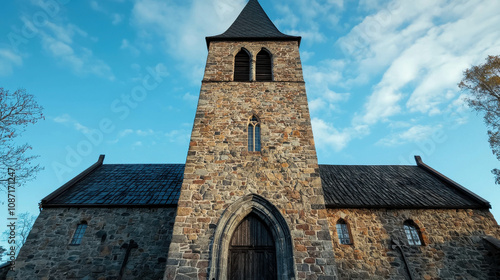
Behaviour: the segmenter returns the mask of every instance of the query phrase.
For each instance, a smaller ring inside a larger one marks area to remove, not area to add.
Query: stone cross
[[[120,247],[126,249],[126,252],[125,257],[122,264],[118,278],[118,280],[121,280],[123,276],[125,269],[130,253],[132,249],[137,248],[138,248],[138,244],[133,240],[129,240],[131,241],[129,243],[125,243]]]
[[[403,258],[404,263],[408,272],[408,273],[410,280],[413,280],[413,276],[408,263],[403,249],[401,244],[400,243],[397,239],[392,239],[392,249],[394,249],[398,248]]]

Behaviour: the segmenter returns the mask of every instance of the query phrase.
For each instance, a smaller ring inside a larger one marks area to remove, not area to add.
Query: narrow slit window
[[[248,53],[243,49],[235,55],[234,72],[234,81],[250,81],[250,57]]]
[[[87,227],[87,223],[85,222],[83,222],[79,224],[78,223],[77,228],[74,234],[71,242],[70,245],[80,245],[84,234]]]
[[[248,151],[261,151],[260,134],[260,123],[256,116],[253,116],[250,121],[248,125]]]
[[[256,63],[256,80],[259,81],[272,81],[272,64],[271,55],[267,51],[263,49],[257,54]]]
[[[337,234],[339,239],[339,243],[344,245],[348,245],[352,244],[351,238],[350,235],[349,228],[347,224],[343,219],[339,219],[336,225]]]
[[[420,231],[418,227],[413,221],[409,220],[406,220],[404,224],[404,229],[409,245],[414,246],[420,246],[422,245]]]

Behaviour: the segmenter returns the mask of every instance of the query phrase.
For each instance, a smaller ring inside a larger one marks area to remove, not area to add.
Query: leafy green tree
[[[477,112],[484,114],[484,119],[485,123],[488,128],[489,143],[494,155],[500,160],[500,56],[487,56],[486,63],[472,67],[464,71],[464,77],[458,86],[469,93],[466,100],[470,107]],[[500,170],[495,168],[491,171],[495,176],[496,184],[500,184]]]
[[[15,139],[23,133],[29,124],[34,124],[44,117],[42,112],[43,108],[35,101],[35,97],[31,94],[27,93],[25,89],[19,89],[12,93],[0,87],[0,179],[0,183],[5,187],[8,181],[4,178],[8,176],[9,168],[15,170],[16,185],[18,186],[27,181],[35,178],[37,172],[42,169],[39,164],[34,164],[34,160],[39,156],[29,155],[26,153],[33,148],[28,144],[20,144],[16,143]]]

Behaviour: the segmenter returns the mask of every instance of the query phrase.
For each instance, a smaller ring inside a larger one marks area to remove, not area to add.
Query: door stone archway
[[[210,274],[209,279],[226,280],[230,279],[231,267],[231,262],[229,258],[231,249],[234,250],[231,245],[232,236],[239,230],[240,223],[249,217],[256,219],[261,223],[258,227],[267,229],[273,241],[276,263],[276,277],[272,279],[283,280],[289,280],[296,279],[294,265],[292,240],[289,228],[287,223],[277,208],[271,203],[261,196],[254,194],[250,194],[237,201],[227,208],[222,215],[217,225],[211,247]]]

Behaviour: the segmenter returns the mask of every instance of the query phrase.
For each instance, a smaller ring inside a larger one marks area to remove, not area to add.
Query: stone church
[[[104,157],[41,201],[41,212],[7,279],[179,279],[219,280],[234,279],[264,280],[271,279],[500,279],[500,229],[489,210],[488,202],[427,165],[417,155],[415,166],[318,165],[299,52],[301,37],[285,35],[278,30],[256,0],[250,0],[233,24],[222,34],[206,38],[208,56],[186,160],[185,164],[104,164]]]

